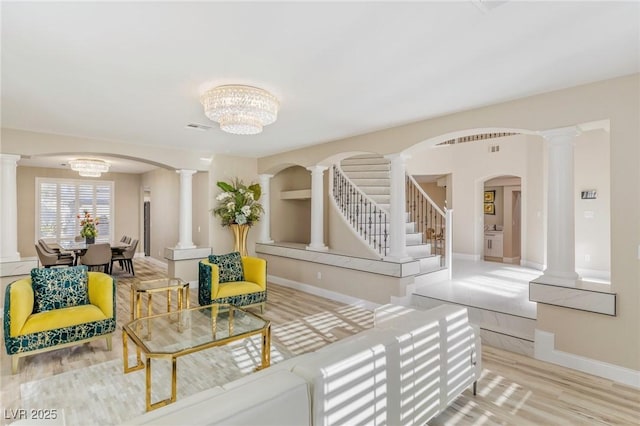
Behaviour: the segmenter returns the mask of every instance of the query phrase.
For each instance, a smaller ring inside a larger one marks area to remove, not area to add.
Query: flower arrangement
[[[77,218],[81,219],[80,223],[81,227],[80,236],[87,238],[95,238],[98,234],[97,226],[100,220],[92,218],[90,213],[84,209],[84,215],[78,215]]]
[[[213,209],[213,214],[221,218],[223,226],[228,226],[234,224],[242,225],[246,224],[250,226],[259,219],[264,210],[262,206],[258,201],[261,195],[261,189],[259,184],[253,183],[247,186],[240,179],[236,179],[229,183],[220,181],[216,185],[224,191],[217,196],[218,206]]]

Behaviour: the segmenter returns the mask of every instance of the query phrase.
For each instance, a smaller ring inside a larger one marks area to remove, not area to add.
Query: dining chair
[[[37,245],[39,245],[42,250],[49,255],[55,255],[59,259],[65,259],[69,258],[73,259],[73,254],[66,252],[62,252],[59,246],[57,247],[53,246],[49,244],[43,239],[39,239]]]
[[[40,244],[35,244],[36,251],[38,255],[40,262],[44,268],[49,268],[53,266],[72,266],[74,261],[72,257],[68,257],[60,258],[55,254],[47,253]]]
[[[109,274],[111,273],[112,255],[111,248],[109,243],[101,243],[97,244],[93,244],[89,245],[85,254],[80,258],[80,263],[89,267],[90,270],[98,269],[102,268],[103,272]]]
[[[138,240],[134,238],[131,242],[130,246],[124,250],[121,254],[114,254],[111,259],[111,270],[113,270],[113,263],[118,260],[122,269],[123,265],[126,271],[135,276],[135,273],[132,259],[134,257],[138,244]]]
[[[126,242],[126,241],[128,237],[125,235],[124,234],[120,240],[120,242]]]

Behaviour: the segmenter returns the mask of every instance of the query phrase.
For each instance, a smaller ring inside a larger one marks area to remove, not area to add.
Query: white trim
[[[634,370],[608,363],[565,352],[561,351],[555,349],[555,335],[552,333],[535,329],[535,358],[539,360],[545,361],[584,372],[611,380],[629,386],[640,389],[640,371]]]
[[[590,278],[600,280],[606,281],[610,281],[611,277],[610,270],[600,270],[580,268],[576,268],[576,271],[579,275],[583,281],[589,281]]]
[[[544,266],[545,265],[534,262],[525,260],[521,260],[520,263],[521,266],[524,266],[533,269],[537,270],[542,271],[544,270]]]
[[[362,308],[373,311],[381,305],[373,302],[346,295],[307,284],[272,275],[267,275],[267,281],[269,282],[298,290],[335,301],[351,305],[355,305]]]
[[[453,253],[452,255],[454,260],[455,259],[460,260],[477,261],[481,260],[481,255],[477,254],[454,253]]]

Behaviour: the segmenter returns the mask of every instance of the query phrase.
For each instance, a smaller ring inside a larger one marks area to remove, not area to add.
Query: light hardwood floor
[[[605,424],[640,425],[640,391],[603,379],[484,345],[483,350],[483,375],[479,383],[477,397],[467,390],[441,415],[429,423],[435,425],[479,425],[483,424],[534,425]],[[372,327],[372,313],[361,308],[343,304],[273,284],[269,284],[269,299],[263,316],[273,323],[273,341],[283,345],[296,355],[317,349],[331,342]],[[33,356],[22,360],[18,374],[11,375],[9,358],[4,351],[0,357],[1,369],[0,406],[4,409],[21,408],[20,385],[30,381],[122,357],[120,331],[114,335],[113,351],[107,351],[104,340]],[[118,287],[117,306],[119,331],[130,315],[130,284],[135,279],[151,279],[164,276],[166,272],[153,261],[135,259],[137,278],[122,274],[116,269]],[[165,303],[157,296],[154,300],[154,309],[160,313]],[[192,290],[190,296],[192,306],[197,306],[197,292]]]

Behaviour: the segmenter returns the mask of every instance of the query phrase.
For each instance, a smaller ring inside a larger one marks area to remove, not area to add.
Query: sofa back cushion
[[[209,262],[215,264],[219,267],[219,283],[244,281],[244,274],[241,256],[239,252],[232,252],[221,255],[209,255]]]
[[[88,291],[88,274],[86,265],[73,267],[46,269],[47,268],[39,269],[35,268],[31,270],[32,286],[34,293],[34,313],[47,311],[69,307],[89,304]]]

